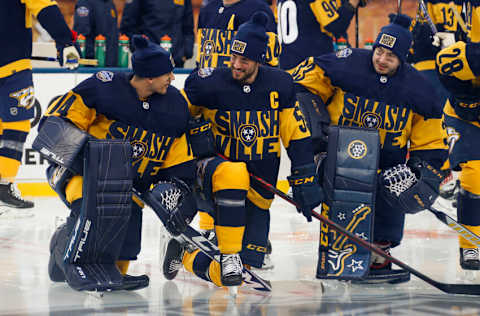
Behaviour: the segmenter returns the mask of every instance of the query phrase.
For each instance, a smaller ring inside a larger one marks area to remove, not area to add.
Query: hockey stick
[[[436,288],[446,293],[453,294],[480,295],[480,285],[470,284],[448,284],[439,282],[432,279],[415,269],[409,266],[398,259],[386,253],[378,247],[354,235],[343,227],[332,221],[328,218],[312,210],[312,216],[325,223],[331,228],[347,237],[354,242],[363,247],[379,255],[411,273]],[[264,180],[250,173],[250,177],[260,183],[264,188],[277,195],[291,204],[297,207],[299,205],[289,196]]]
[[[80,58],[78,61],[79,64],[82,65],[94,66],[98,66],[98,60],[94,59],[88,59]],[[33,56],[29,59],[34,60],[43,61],[47,61],[58,62],[58,59],[54,57],[38,56]]]
[[[412,170],[404,164],[400,164],[392,168],[386,170],[382,175],[386,181],[386,187],[392,194],[399,195],[414,185],[418,181]],[[480,237],[458,222],[443,212],[432,207],[425,208],[432,213],[442,222],[454,230],[464,238],[474,244],[480,247]]]
[[[402,0],[398,0],[397,3],[397,14],[401,14]]]
[[[211,259],[219,262],[220,256],[220,252],[217,246],[204,237],[203,235],[189,225],[187,225],[186,231],[180,234],[183,238],[200,249],[203,253]],[[261,278],[254,272],[244,267],[243,266],[242,274],[243,282],[250,287],[256,290],[266,292],[270,292],[272,289],[270,282]],[[150,206],[156,204],[151,201],[150,193],[142,194],[133,188],[133,193],[147,205],[151,207],[160,220],[165,224],[168,220],[168,214],[161,209],[156,209]]]
[[[355,47],[358,48],[359,48],[359,10],[358,6],[355,10]]]
[[[465,34],[468,34],[468,30],[465,22],[456,8],[454,3],[450,1],[449,6],[453,12],[462,30]]]
[[[426,6],[424,1],[423,0],[419,0],[419,6],[421,11],[429,26],[430,27],[433,34],[436,34],[438,31],[430,16],[428,12],[427,6]]]
[[[427,209],[427,210],[434,214],[439,220],[454,230],[464,238],[473,244],[480,248],[480,237],[461,224],[454,220],[454,219],[443,212],[431,207]]]

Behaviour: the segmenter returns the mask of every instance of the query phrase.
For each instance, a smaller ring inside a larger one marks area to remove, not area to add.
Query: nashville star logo
[[[252,124],[243,124],[239,126],[238,133],[243,144],[248,147],[252,146],[253,143],[255,143],[258,135],[258,127]]]
[[[133,152],[133,160],[138,160],[142,158],[145,154],[147,150],[147,146],[143,143],[138,141],[135,141],[131,143]]]
[[[363,126],[367,128],[378,129],[378,128],[381,124],[382,120],[380,116],[378,114],[369,112],[370,113],[365,113],[362,117],[362,122]]]

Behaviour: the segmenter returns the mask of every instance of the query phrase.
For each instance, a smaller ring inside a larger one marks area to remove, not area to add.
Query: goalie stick
[[[179,235],[183,238],[200,249],[203,253],[213,260],[219,262],[220,258],[220,252],[217,246],[208,240],[200,233],[189,225],[187,225],[187,230]],[[254,272],[244,267],[243,266],[242,274],[243,282],[249,287],[259,291],[270,292],[272,289],[270,282],[261,278]],[[133,188],[133,193],[149,206],[152,205],[148,194],[141,194]],[[168,221],[167,213],[162,210],[152,209],[164,224]]]
[[[341,226],[332,221],[328,218],[312,210],[312,216],[323,222],[331,228],[347,237],[352,241],[361,246],[372,251],[402,268],[408,271],[415,276],[436,288],[446,293],[453,294],[480,295],[480,285],[472,284],[452,284],[442,283],[434,280],[396,258],[386,253],[378,247],[356,236]],[[269,183],[251,173],[250,172],[250,177],[260,183],[264,188],[277,195],[296,207],[298,204],[289,196]]]

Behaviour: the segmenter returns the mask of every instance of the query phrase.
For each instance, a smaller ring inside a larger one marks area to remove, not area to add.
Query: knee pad
[[[249,174],[247,170],[245,162],[232,162],[226,161],[220,164],[219,164],[212,176],[212,191],[214,192],[222,190],[235,189],[248,191],[250,184]]]

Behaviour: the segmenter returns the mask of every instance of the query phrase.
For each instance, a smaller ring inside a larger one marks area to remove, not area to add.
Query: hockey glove
[[[80,57],[79,50],[73,45],[66,46],[62,45],[57,45],[57,58],[61,67],[67,68],[71,70],[76,69],[79,65],[79,61]]]
[[[434,38],[431,30],[427,23],[417,22],[414,27],[412,31],[413,39],[413,56],[409,57],[409,61],[415,63],[427,60],[434,60],[436,55],[440,50],[439,44],[438,46],[433,45]]]
[[[326,151],[328,139],[328,131],[330,124],[330,117],[325,105],[320,97],[310,92],[302,92],[295,94],[299,103],[301,111],[305,119],[310,132],[312,141],[314,154]]]
[[[305,216],[308,222],[312,222],[312,209],[319,205],[324,199],[323,191],[320,188],[317,175],[315,171],[315,166],[314,163],[297,167],[292,169],[291,175],[287,178],[292,188],[293,198],[297,204],[297,211]]]
[[[211,157],[216,155],[216,151],[214,137],[211,129],[212,125],[210,121],[207,121],[200,117],[201,118],[191,118],[188,123],[188,142],[190,143],[192,150],[194,156],[199,159],[204,158]]]
[[[168,232],[174,236],[177,236],[184,232],[196,213],[197,208],[193,194],[187,184],[176,178],[174,178],[169,181],[161,182],[157,183],[151,191],[147,193],[149,205],[159,216]]]
[[[444,177],[442,173],[431,166],[431,165],[417,157],[412,157],[406,165],[399,165],[384,171],[381,178],[381,188],[386,197],[387,202],[394,208],[399,208],[404,212],[414,214],[426,209],[431,206],[439,195],[439,187]]]

